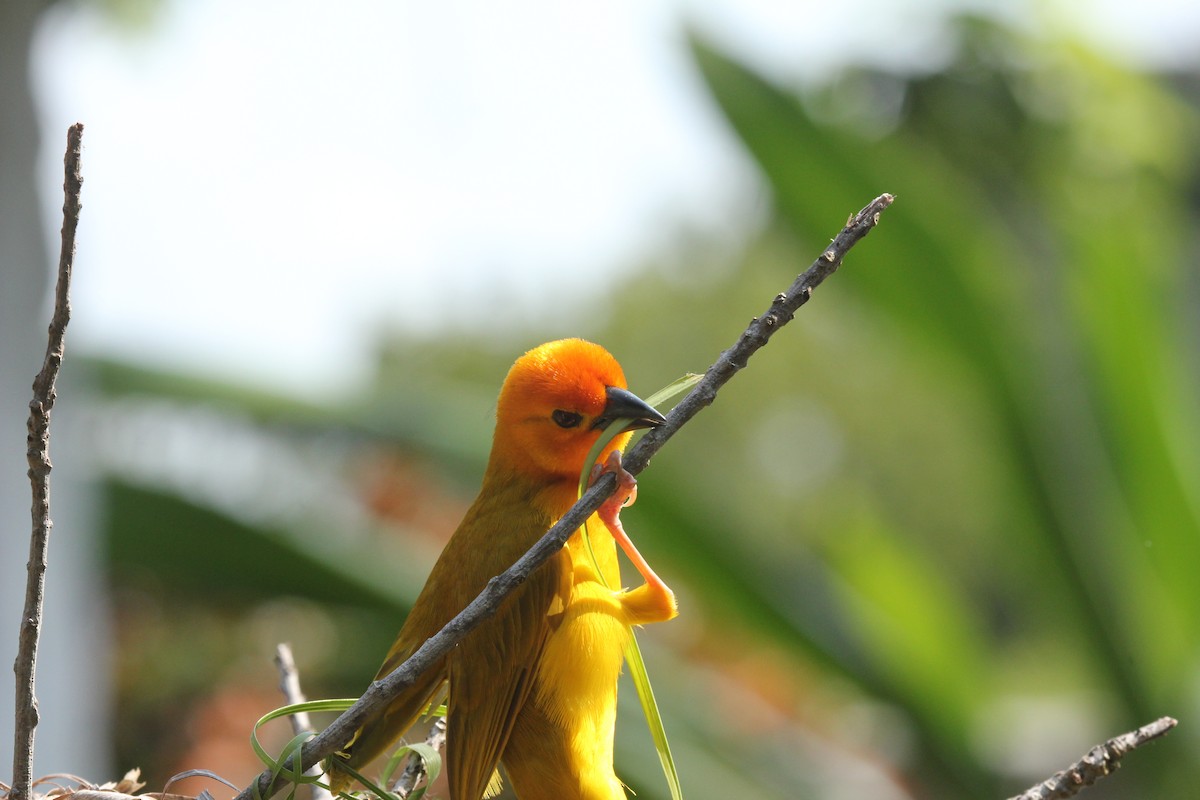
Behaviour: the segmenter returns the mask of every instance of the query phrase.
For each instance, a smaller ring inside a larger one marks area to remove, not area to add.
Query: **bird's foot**
[[[602,504],[597,513],[607,526],[612,521],[619,525],[619,516],[621,509],[633,505],[637,497],[637,482],[635,477],[623,468],[620,451],[614,449],[604,461],[593,466],[590,483],[594,483],[603,473],[610,472],[617,476],[617,487],[613,494]]]
[[[624,593],[622,603],[628,615],[630,624],[642,624],[672,619],[677,613],[673,591],[657,575],[637,549],[624,529],[620,519],[620,510],[634,503],[637,493],[637,482],[633,475],[623,468],[619,451],[613,450],[602,465],[597,464],[592,473],[592,483],[607,471],[617,475],[617,488],[613,495],[602,504],[596,514],[644,579],[645,585]]]

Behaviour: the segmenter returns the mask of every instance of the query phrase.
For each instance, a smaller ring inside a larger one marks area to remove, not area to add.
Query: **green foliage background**
[[[691,237],[595,308],[593,279],[563,290],[588,299],[568,321],[531,321],[526,328],[384,342],[374,391],[339,408],[321,408],[113,364],[95,364],[109,398],[143,414],[150,400],[180,415],[201,406],[239,430],[289,443],[300,464],[340,469],[351,492],[363,481],[355,466],[395,457],[444,497],[470,498],[485,460],[495,393],[510,360],[532,344],[567,334],[599,340],[623,361],[633,389],[647,395],[686,371],[702,371],[859,207],[884,190],[898,196],[878,230],[853,251],[845,267],[699,418],[655,458],[627,521],[650,561],[681,593],[682,619],[641,636],[688,797],[1005,797],[1044,777],[1107,737],[1170,714],[1184,723],[1091,796],[1189,797],[1200,780],[1194,713],[1200,706],[1200,459],[1196,305],[1196,109],[1161,81],[1128,71],[1071,42],[1025,37],[974,19],[959,24],[957,58],[933,74],[899,75],[858,68],[804,92],[777,85],[697,40],[690,46],[715,104],[771,188],[771,223],[734,262]],[[111,469],[107,547],[124,630],[139,638],[138,656],[121,661],[121,763],[168,757],[181,733],[163,734],[164,709],[198,701],[247,657],[227,636],[231,621],[287,606],[307,687],[314,696],[356,694],[373,673],[437,549],[409,525],[364,521],[356,531],[323,528],[320,520],[250,524],[204,495]],[[630,691],[625,692],[618,770],[643,799],[666,793]],[[208,615],[202,660],[168,633],[176,620]],[[148,596],[168,610],[159,618],[137,613]],[[272,643],[254,642],[265,664]]]

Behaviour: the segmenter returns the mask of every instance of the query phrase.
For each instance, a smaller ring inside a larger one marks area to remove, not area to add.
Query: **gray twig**
[[[424,758],[418,752],[412,752],[403,771],[391,790],[403,800],[407,799],[421,784],[427,777],[427,766]],[[425,743],[436,751],[440,753],[446,742],[446,717],[437,717],[426,738]]]
[[[306,698],[301,688],[298,671],[290,645],[286,643],[278,643],[274,660],[280,675],[280,690],[284,697],[287,705],[294,705],[306,702]],[[288,716],[295,735],[313,731],[311,720],[306,711],[297,711]],[[327,789],[314,783],[309,785],[311,800],[329,800],[332,796]],[[314,765],[305,771],[305,775],[321,778],[326,783],[319,766]]]
[[[49,503],[49,476],[52,466],[49,456],[49,434],[50,416],[56,397],[55,385],[63,359],[65,330],[70,316],[69,288],[75,253],[75,237],[80,213],[82,124],[76,122],[68,131],[65,165],[63,220],[54,305],[43,366],[34,380],[27,431],[27,462],[32,491],[32,526],[25,601],[19,631],[18,652],[14,665],[16,683],[12,786],[8,800],[28,800],[32,791],[32,769],[35,731],[39,718],[35,687],[36,660],[42,620],[49,537],[52,524]]]
[[[505,596],[528,578],[535,569],[561,550],[568,538],[616,489],[616,476],[607,472],[599,477],[578,501],[530,550],[505,572],[491,579],[481,594],[389,675],[372,683],[356,703],[301,749],[301,763],[306,769],[331,755],[351,738],[355,731],[449,652],[454,645],[497,610]],[[692,391],[667,414],[665,423],[647,433],[622,460],[626,469],[635,475],[644,469],[651,458],[679,428],[714,400],[719,389],[810,299],[813,290],[839,267],[847,252],[878,223],[881,213],[895,200],[891,194],[882,194],[849,219],[845,227],[805,273],[801,274],[787,291],[778,295],[763,315],[754,319],[731,348],[722,354]],[[252,800],[270,797],[285,786],[286,781],[273,782],[272,771],[266,770],[234,800]],[[293,768],[290,757],[284,771]]]
[[[1161,737],[1177,725],[1177,721],[1169,717],[1164,717],[1138,729],[1113,738],[1093,748],[1079,761],[1045,781],[1010,799],[1015,800],[1053,800],[1070,797],[1118,769],[1122,758],[1129,752],[1154,739]]]
[[[287,705],[294,705],[306,702],[306,698],[301,689],[298,672],[290,645],[286,643],[278,643],[274,660],[280,675],[280,690],[284,697]],[[299,711],[292,714],[288,717],[295,735],[313,730],[308,713],[304,711]]]

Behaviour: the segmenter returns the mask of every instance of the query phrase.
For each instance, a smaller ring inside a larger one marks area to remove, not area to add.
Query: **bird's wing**
[[[451,660],[449,667],[450,688],[447,739],[447,763],[452,799],[457,800],[478,800],[487,785],[507,744],[515,719],[529,698],[550,626],[547,612],[555,606],[555,598],[569,589],[569,561],[565,554],[559,554],[532,575],[491,621],[484,635],[467,637]]]
[[[529,696],[553,618],[562,611],[571,588],[570,558],[564,551],[551,558],[506,599],[495,615],[466,637],[448,660],[449,698],[446,763],[452,800],[477,800],[483,795],[511,733],[513,722]],[[502,565],[481,580],[480,590],[489,578],[511,565],[544,533],[552,521],[526,504],[510,503],[498,507],[493,514],[484,509],[471,523],[486,534],[486,541],[480,545],[491,550]]]
[[[426,640],[434,635],[482,591],[488,580],[511,565],[523,550],[509,558],[509,548],[488,540],[500,520],[512,515],[505,510],[520,504],[521,496],[496,490],[481,492],[439,557],[376,676],[376,680],[383,679],[410,657]],[[449,656],[423,674],[388,705],[382,714],[368,721],[342,751],[342,758],[331,758],[327,764],[338,789],[348,785],[350,777],[338,769],[343,762],[360,771],[400,739],[435,700],[447,679]]]
[[[419,717],[447,679],[450,683],[446,766],[453,800],[477,800],[482,796],[510,734],[513,721],[529,695],[550,626],[567,602],[571,585],[571,560],[565,551],[554,556],[508,596],[496,614],[471,632],[438,666],[421,676],[377,718],[367,723],[347,749],[349,765],[360,769],[400,738]],[[485,486],[438,560],[376,678],[384,678],[484,590],[488,581],[512,565],[554,522],[531,503],[531,488],[515,484]],[[331,772],[336,772],[338,759],[330,759]]]

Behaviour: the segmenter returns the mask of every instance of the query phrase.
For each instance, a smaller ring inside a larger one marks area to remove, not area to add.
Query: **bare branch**
[[[280,690],[284,697],[287,705],[294,705],[306,702],[306,698],[300,686],[299,677],[290,645],[286,643],[278,643],[274,660],[280,675]],[[314,730],[307,712],[301,711],[293,713],[289,717],[294,735]]]
[[[278,643],[274,660],[280,674],[280,689],[288,706],[306,702],[300,683],[298,671],[290,645],[286,643]],[[289,716],[294,735],[313,731],[311,720],[307,712],[300,711]],[[309,784],[311,800],[329,800],[332,796],[328,790],[316,784]],[[328,783],[319,767],[315,765],[304,772],[307,776],[322,777],[323,782]]]
[[[1080,760],[1065,770],[1058,772],[1054,776],[1010,800],[1052,800],[1073,796],[1086,787],[1117,770],[1121,760],[1126,754],[1149,741],[1159,738],[1176,726],[1177,721],[1168,716],[1133,731],[1113,738],[1095,747]]]
[[[32,769],[35,731],[39,718],[35,689],[36,660],[42,620],[49,537],[52,524],[49,505],[49,476],[52,466],[49,456],[49,434],[50,416],[56,397],[55,383],[63,360],[65,330],[70,317],[69,287],[75,253],[75,236],[81,209],[80,198],[82,179],[80,164],[83,124],[77,123],[69,128],[65,162],[63,221],[54,307],[43,366],[34,380],[27,436],[28,473],[32,490],[32,527],[25,602],[20,625],[18,651],[14,666],[16,685],[13,761],[13,783],[8,800],[28,800],[32,791]]]
[[[331,755],[351,738],[356,730],[382,709],[421,674],[443,658],[453,646],[497,610],[505,596],[528,578],[534,570],[562,549],[569,536],[615,491],[616,476],[606,472],[586,491],[577,503],[523,556],[504,573],[491,579],[481,594],[391,674],[372,683],[356,703],[301,749],[301,763],[306,769]],[[700,410],[713,402],[718,391],[777,330],[792,320],[795,312],[810,299],[813,290],[840,266],[846,253],[878,223],[881,212],[894,202],[891,194],[883,194],[850,218],[845,227],[805,273],[801,274],[787,291],[777,296],[763,315],[754,319],[732,347],[721,355],[691,392],[667,414],[665,423],[646,434],[622,460],[629,473],[638,474],[666,441]],[[268,769],[234,799],[241,800],[270,797],[284,786],[283,780],[272,785],[272,773]],[[292,758],[288,758],[283,773],[292,769]]]

